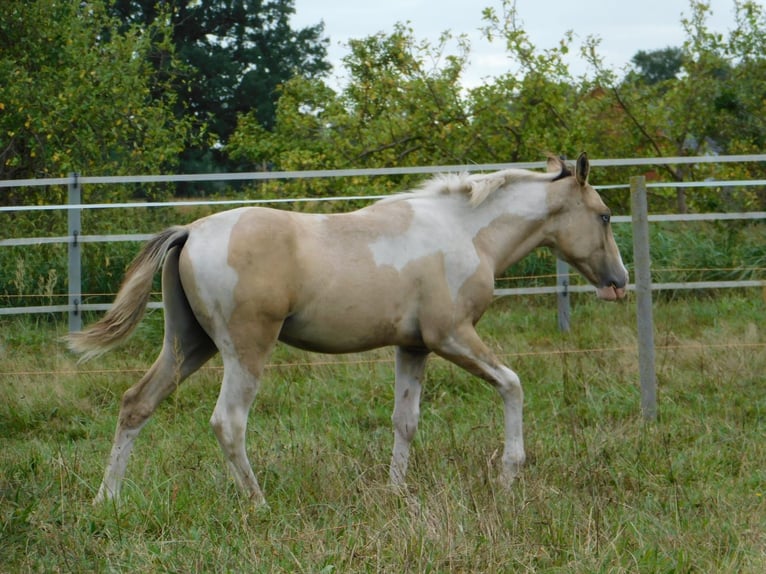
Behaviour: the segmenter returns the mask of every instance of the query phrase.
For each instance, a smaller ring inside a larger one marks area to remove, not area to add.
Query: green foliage
[[[502,437],[502,407],[495,390],[438,358],[431,361],[424,384],[420,427],[413,448],[408,496],[399,496],[385,487],[390,453],[393,366],[388,351],[347,358],[311,355],[279,346],[250,417],[248,451],[271,505],[270,512],[255,512],[236,491],[208,422],[222,375],[217,361],[185,383],[161,407],[141,434],[128,467],[122,505],[91,505],[107,457],[122,393],[149,367],[161,344],[161,313],[153,313],[128,345],[90,364],[78,367],[57,341],[65,326],[28,319],[0,319],[0,543],[5,571],[470,572],[762,572],[766,505],[763,380],[766,334],[760,321],[766,309],[758,291],[745,290],[711,299],[662,300],[655,305],[660,420],[649,426],[640,417],[634,328],[634,304],[608,305],[583,296],[575,299],[572,330],[567,336],[557,332],[553,300],[508,298],[498,301],[479,325],[482,335],[521,376],[525,390],[525,437],[529,464],[509,492],[496,483]]]
[[[7,307],[67,303],[68,252],[66,244],[43,244],[33,246],[5,247],[0,250],[0,305]],[[111,303],[128,266],[139,250],[140,243],[135,242],[81,243],[82,267],[82,291],[85,303]],[[172,224],[186,223],[210,213],[208,208],[167,208],[163,207],[108,210],[85,210],[82,215],[82,228],[87,235],[152,234]],[[6,234],[13,237],[62,236],[67,234],[66,216],[63,212],[49,215],[44,212],[36,212],[27,217],[17,218],[15,227]],[[157,291],[160,284],[157,277]]]
[[[696,223],[652,224],[650,240],[652,254],[653,280],[657,282],[736,280],[758,279],[762,277],[766,260],[766,253],[763,248],[766,243],[766,225],[737,224],[733,225],[720,223]]]
[[[177,165],[177,156],[189,142],[189,120],[174,115],[175,96],[155,73],[146,58],[154,45],[167,45],[169,30],[160,23],[145,29],[131,28],[122,33],[117,31],[117,23],[109,17],[102,1],[82,3],[47,0],[24,1],[8,0],[0,13],[0,109],[0,178],[57,177],[73,172],[110,175],[166,171]],[[61,187],[39,192],[4,190],[0,204],[29,203],[56,203],[62,200]],[[175,68],[169,64],[168,75]]]
[[[762,6],[752,2],[736,3],[738,27],[726,38],[707,29],[710,5],[694,1],[690,3],[691,15],[682,21],[688,37],[681,50],[681,73],[663,81],[647,82],[640,74],[629,74],[621,83],[602,68],[596,56],[591,56],[591,61],[600,74],[606,93],[601,99],[601,114],[609,120],[610,130],[604,133],[603,143],[615,152],[611,155],[640,156],[684,156],[693,155],[758,153],[762,151],[766,128],[763,118],[763,95],[766,91],[765,60],[762,52],[755,51],[766,39],[766,23]],[[665,166],[650,174],[654,177],[676,181],[718,179],[763,178],[764,166],[702,164],[686,166]],[[676,211],[728,210],[724,195],[713,189],[690,198],[683,190],[667,192],[667,197],[674,197]],[[751,208],[762,209],[766,204],[766,195],[761,191],[748,190],[743,193]]]
[[[227,150],[235,159],[280,170],[329,169],[357,167],[414,166],[428,164],[468,163],[470,142],[463,137],[468,121],[459,80],[466,58],[460,55],[444,56],[450,36],[444,36],[436,46],[416,41],[411,30],[399,25],[391,35],[381,34],[350,42],[351,54],[344,60],[349,73],[348,87],[339,95],[321,81],[297,77],[282,86],[274,131],[265,131],[252,113],[243,116]],[[344,193],[385,193],[402,189],[414,180],[406,178],[381,178],[374,181],[311,182],[312,195],[338,194],[338,185],[344,186]],[[304,183],[280,184],[280,194],[293,195],[305,193]],[[427,67],[426,61],[438,62],[432,68]]]
[[[330,67],[325,60],[327,40],[321,38],[324,26],[320,24],[299,30],[292,30],[289,20],[294,13],[294,0],[239,0],[204,0],[196,2],[176,2],[168,15],[157,11],[156,0],[118,0],[111,3],[111,10],[128,26],[151,26],[161,19],[169,16],[172,32],[172,43],[190,75],[184,82],[175,86],[179,98],[187,104],[183,108],[203,122],[209,122],[213,133],[225,143],[235,127],[237,114],[252,110],[260,122],[267,127],[273,124],[278,86],[296,74],[312,77],[326,73]]]
[[[279,1],[252,4],[215,0],[169,5],[148,0],[79,3],[9,0],[0,17],[0,151],[0,178],[59,176],[74,170],[87,175],[162,172],[176,168],[180,153],[214,170],[222,160],[247,170],[292,170],[486,163],[538,160],[548,151],[573,156],[585,148],[593,158],[761,152],[766,141],[766,57],[766,23],[762,6],[754,2],[736,2],[737,26],[727,35],[711,33],[707,25],[710,7],[694,0],[683,23],[687,38],[684,46],[642,55],[623,78],[603,65],[597,38],[586,38],[579,51],[592,67],[588,76],[573,77],[566,60],[575,50],[573,33],[568,32],[555,47],[538,50],[521,26],[515,1],[484,11],[486,37],[505,47],[510,72],[473,89],[464,89],[461,79],[471,51],[467,39],[446,34],[435,43],[419,41],[407,26],[352,41],[344,66],[347,83],[338,93],[322,79],[324,47],[320,26],[292,32],[287,25],[293,2]],[[689,268],[684,259],[720,269],[727,278],[751,274],[763,259],[761,226],[721,225],[657,231],[668,240],[654,257],[665,267]],[[0,250],[1,295],[27,303],[64,294],[66,270],[63,246]],[[253,185],[245,192],[249,197],[366,196],[402,191],[419,183],[420,176],[275,181]],[[766,210],[766,191],[755,188],[712,188],[693,191],[652,188],[650,206],[654,212]],[[88,233],[154,232],[169,224],[194,220],[196,211],[144,210],[87,211],[82,218]],[[105,295],[89,300],[108,301],[137,247],[131,244],[89,245],[85,250],[85,293]],[[766,175],[763,163],[666,166],[646,171],[651,181],[763,179]],[[66,234],[65,213],[5,214],[5,236],[22,237]],[[172,186],[85,186],[85,202],[166,198],[177,190]],[[34,191],[4,190],[0,203],[59,203],[67,192],[62,185]],[[508,271],[510,277],[551,275],[555,260],[542,250]],[[591,178],[595,185],[625,184],[636,168],[598,168]],[[249,105],[256,76],[266,69],[280,69],[270,76],[268,104]],[[606,201],[617,214],[629,212],[628,193],[604,192]],[[312,210],[348,210],[354,204],[310,205]],[[630,259],[630,242],[622,245],[625,258]],[[273,118],[263,108],[276,104]],[[650,72],[655,63],[666,72]]]
[[[471,51],[467,39],[446,34],[435,43],[419,41],[407,26],[349,42],[350,53],[343,63],[346,85],[337,93],[322,78],[327,69],[321,25],[295,31],[289,25],[293,1],[247,2],[213,1],[157,4],[152,0],[99,1],[85,4],[11,0],[0,16],[3,48],[0,67],[0,133],[10,141],[1,148],[0,177],[61,175],[71,170],[91,174],[164,171],[172,168],[181,156],[184,169],[308,169],[486,163],[538,160],[547,152],[574,156],[585,148],[593,158],[760,152],[766,141],[764,118],[766,20],[761,4],[748,1],[735,2],[736,26],[727,36],[708,29],[709,5],[693,0],[682,23],[687,33],[684,46],[635,55],[634,68],[622,76],[602,64],[598,38],[586,38],[579,50],[592,69],[575,78],[567,62],[575,51],[574,32],[567,32],[556,47],[536,48],[521,25],[516,3],[509,0],[484,11],[486,37],[506,49],[510,72],[469,90],[462,86],[462,76]],[[415,184],[415,177],[263,184],[248,191],[254,195],[330,195],[387,193]],[[763,178],[763,165],[717,165],[661,166],[647,175],[660,180]],[[732,208],[726,196],[714,190],[688,197],[683,190],[667,190],[661,193],[678,211]],[[25,198],[16,190],[4,193],[4,203],[60,201],[60,187]],[[162,197],[173,191],[170,187],[116,188],[116,196]],[[753,209],[766,209],[766,193],[749,188],[736,201]],[[599,173],[599,184],[624,183],[636,170],[610,169]],[[188,195],[211,191],[209,185],[178,188]],[[627,210],[626,202],[612,204],[618,212]]]
[[[204,0],[196,2],[174,2],[170,13],[157,12],[157,0],[118,0],[111,3],[111,10],[126,27],[137,26],[148,27],[165,18],[169,20],[172,46],[185,67],[185,75],[173,81],[172,90],[178,100],[177,113],[179,118],[193,118],[202,134],[196,145],[184,149],[181,158],[182,172],[201,173],[238,171],[242,168],[228,155],[220,153],[220,146],[228,141],[235,128],[238,114],[251,113],[266,129],[273,126],[280,85],[293,76],[316,77],[324,75],[330,67],[326,60],[327,39],[322,38],[323,23],[297,30],[291,27],[290,20],[295,11],[293,0]],[[179,191],[187,195],[197,194],[211,188],[208,184],[179,184]],[[152,60],[159,74],[165,73],[164,47],[159,46],[157,55]]]

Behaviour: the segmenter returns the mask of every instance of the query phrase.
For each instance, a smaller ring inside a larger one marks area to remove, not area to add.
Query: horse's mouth
[[[597,288],[597,296],[601,299],[607,301],[616,301],[622,299],[626,296],[626,291],[625,287],[618,287],[613,284],[612,285]]]

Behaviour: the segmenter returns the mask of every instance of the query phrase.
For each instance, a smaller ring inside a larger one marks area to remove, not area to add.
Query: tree
[[[85,3],[61,2],[50,0],[8,0],[0,12],[0,169],[1,179],[61,176],[73,171],[96,175],[170,171],[176,166],[178,156],[190,141],[190,121],[174,113],[175,95],[164,80],[157,78],[147,58],[153,46],[163,46],[168,56],[166,78],[172,79],[175,69],[172,47],[161,21],[145,30],[130,28],[120,32],[115,21],[110,18],[103,2],[96,0]],[[44,200],[10,190],[1,195],[3,204]],[[56,202],[52,194],[61,192],[52,189],[39,192],[46,202]]]
[[[485,9],[486,37],[504,43],[511,71],[472,90],[462,89],[460,78],[470,47],[463,41],[457,54],[446,55],[444,43],[432,48],[416,40],[408,29],[400,25],[391,35],[380,34],[350,42],[351,54],[344,62],[350,82],[338,95],[319,79],[294,78],[283,85],[274,129],[268,133],[252,114],[244,114],[226,150],[238,159],[281,169],[302,169],[508,162],[538,160],[547,152],[571,156],[586,149],[592,157],[669,157],[704,154],[760,152],[766,142],[766,26],[761,6],[754,2],[737,2],[738,27],[726,38],[707,29],[708,4],[692,0],[690,16],[683,20],[688,39],[680,49],[681,69],[676,69],[678,51],[671,49],[633,59],[638,69],[622,75],[604,65],[597,38],[586,38],[580,52],[592,66],[589,74],[574,78],[567,63],[574,35],[568,32],[556,47],[540,50],[532,44],[517,17],[515,2],[505,0],[501,12]],[[659,167],[655,176],[673,181],[723,177],[735,180],[743,167],[703,164]],[[663,190],[656,193],[681,212],[695,206],[720,207],[723,195],[715,191],[696,191],[690,202],[683,191]],[[311,182],[311,190],[295,188],[295,193],[340,193],[339,185],[354,193],[353,182]],[[599,184],[625,183],[632,172],[610,168],[599,170]],[[617,209],[627,209],[627,195],[608,198]],[[764,198],[756,192],[746,192],[747,202],[763,203]],[[383,180],[375,179],[376,191],[387,191]]]
[[[485,27],[483,31],[489,41],[503,41],[512,70],[493,81],[472,91],[470,96],[472,124],[486,151],[482,160],[494,162],[527,161],[543,158],[546,153],[564,155],[582,152],[582,121],[579,110],[594,87],[585,78],[574,79],[565,60],[571,48],[573,33],[568,31],[558,45],[552,48],[540,50],[532,43],[518,18],[515,2],[503,1],[499,15],[492,7],[484,10]]]
[[[145,27],[153,24],[162,13],[157,11],[158,6],[169,8],[172,28],[172,41],[179,57],[186,66],[188,76],[173,86],[177,93],[179,115],[191,114],[199,127],[208,126],[211,136],[199,146],[185,151],[182,159],[184,171],[211,171],[237,168],[217,151],[227,143],[236,126],[238,114],[251,113],[266,130],[273,128],[279,86],[294,76],[319,77],[329,71],[330,66],[326,59],[327,40],[322,38],[323,23],[295,31],[290,25],[290,18],[294,11],[294,0],[200,0],[196,2],[144,0],[117,0],[113,2],[114,13],[128,26],[138,25]],[[160,50],[155,61],[160,72],[165,62]]]
[[[610,92],[622,111],[628,128],[635,134],[636,150],[645,150],[655,156],[672,156],[716,154],[759,153],[766,142],[766,124],[764,120],[764,97],[766,93],[766,60],[763,55],[766,44],[766,20],[761,6],[754,2],[735,2],[738,26],[727,36],[710,31],[706,23],[711,10],[707,3],[692,0],[690,4],[691,14],[682,21],[687,37],[681,51],[682,73],[675,77],[651,84],[630,73],[622,83],[608,83]],[[667,166],[661,169],[675,180],[739,177],[732,170],[740,167],[706,164],[697,166]],[[719,208],[720,194],[715,191],[701,191],[694,194],[696,203]],[[676,193],[676,210],[683,212],[689,209],[686,192],[680,187]]]
[[[675,47],[669,47],[664,49],[649,51],[639,50],[633,57],[631,61],[637,69],[639,77],[648,84],[653,84],[677,78],[683,64],[683,52],[681,48]]]
[[[266,163],[277,169],[283,170],[420,165],[428,163],[463,163],[471,160],[471,147],[465,136],[468,123],[460,79],[465,60],[464,53],[445,55],[446,46],[450,38],[444,36],[435,47],[426,42],[417,42],[408,28],[399,24],[391,34],[378,34],[350,42],[351,53],[343,60],[350,79],[342,93],[337,94],[320,80],[295,77],[282,86],[274,130],[267,132],[252,113],[243,115],[237,130],[230,141],[226,151],[235,158],[255,165]],[[311,194],[331,193],[337,182],[311,181]],[[372,184],[379,192],[391,190],[392,180],[377,179],[374,183],[364,181],[367,191]],[[294,183],[286,188],[297,194],[307,191],[302,183]],[[439,62],[428,68],[423,61]],[[352,187],[363,182],[351,182]]]

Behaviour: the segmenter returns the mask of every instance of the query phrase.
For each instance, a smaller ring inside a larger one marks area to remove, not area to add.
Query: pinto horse
[[[101,354],[127,337],[143,316],[155,273],[161,268],[165,331],[162,350],[150,370],[123,395],[111,454],[95,501],[117,498],[135,438],[162,400],[217,352],[221,352],[224,370],[221,389],[210,421],[237,484],[258,505],[266,502],[245,451],[247,418],[268,359],[277,341],[312,351],[328,353],[356,352],[395,345],[394,445],[390,467],[390,483],[403,488],[411,444],[418,425],[421,385],[428,355],[433,352],[495,386],[503,401],[505,441],[500,478],[510,484],[525,460],[522,431],[522,388],[517,373],[503,365],[478,335],[474,327],[493,299],[494,278],[538,246],[547,246],[582,273],[603,300],[624,298],[628,275],[610,229],[610,212],[588,181],[589,161],[583,153],[572,168],[558,158],[549,158],[547,172],[509,169],[485,175],[438,175],[416,190],[397,194],[350,213],[326,215],[298,213],[257,207],[234,209],[165,230],[150,240],[132,263],[109,312],[86,330],[68,336],[69,347],[86,358]]]

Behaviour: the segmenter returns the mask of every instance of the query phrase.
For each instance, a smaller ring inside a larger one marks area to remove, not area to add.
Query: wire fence
[[[388,357],[358,357],[350,358],[346,355],[336,355],[329,359],[319,358],[309,360],[272,362],[266,364],[266,370],[283,369],[328,367],[342,367],[372,365],[394,365],[393,353]],[[54,370],[36,370],[0,371],[0,377],[51,377],[93,375],[105,376],[130,374],[141,375],[147,371],[147,366],[140,367],[112,368],[88,368],[84,367],[70,368],[58,368]],[[638,351],[634,344],[630,346],[619,346],[539,350],[497,353],[497,357],[508,360],[539,357],[584,356],[613,353],[636,355]],[[657,351],[668,352],[688,351],[703,352],[713,350],[723,350],[740,349],[755,350],[766,349],[766,343],[754,342],[738,342],[736,343],[692,343],[660,344],[655,347]],[[205,365],[198,370],[203,373],[208,372],[222,373],[224,367],[220,365]],[[438,356],[433,358],[441,360]]]

